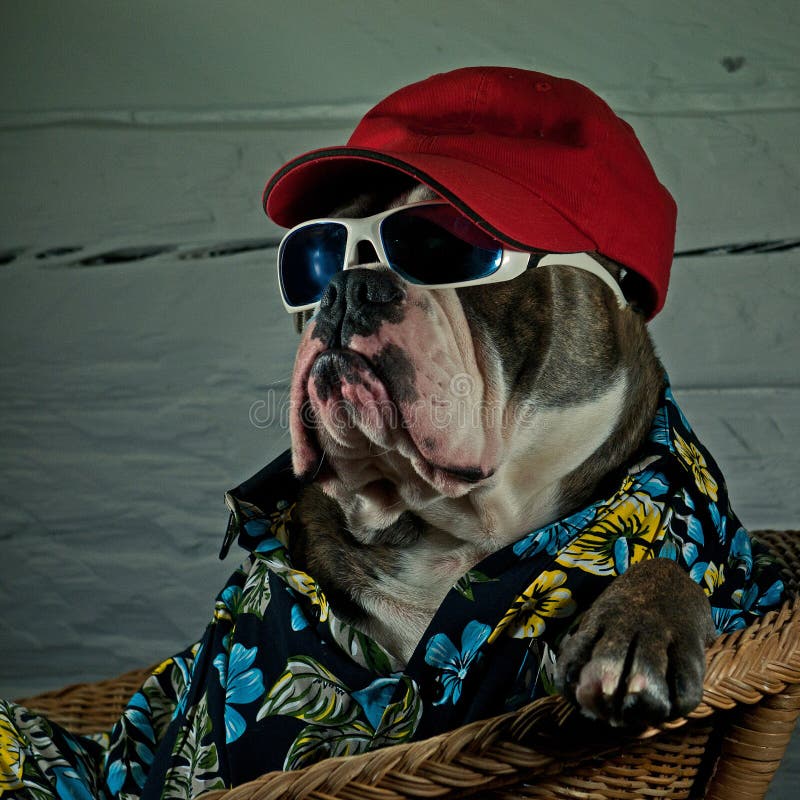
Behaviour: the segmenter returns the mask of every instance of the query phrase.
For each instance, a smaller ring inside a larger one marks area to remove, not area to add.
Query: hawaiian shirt
[[[161,664],[131,699],[110,735],[76,737],[13,703],[0,704],[0,797],[22,797],[193,798],[205,791],[239,784],[271,770],[299,768],[330,756],[349,755],[429,736],[521,706],[553,690],[553,666],[560,641],[609,582],[643,559],[658,557],[676,560],[706,592],[718,632],[738,629],[782,600],[783,586],[771,555],[744,530],[730,507],[726,486],[716,464],[694,434],[666,386],[647,441],[628,467],[608,477],[594,502],[496,552],[467,572],[449,591],[405,668],[377,643],[339,617],[312,576],[293,566],[286,546],[296,528],[295,502],[302,487],[292,474],[287,453],[226,496],[231,513],[222,556],[236,539],[248,556],[217,596],[213,617],[200,641]]]

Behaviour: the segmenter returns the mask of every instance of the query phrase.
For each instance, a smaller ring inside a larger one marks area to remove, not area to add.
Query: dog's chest
[[[431,531],[416,542],[415,546],[398,554],[391,570],[383,571],[377,575],[374,586],[362,592],[362,602],[367,615],[360,625],[366,633],[382,643],[403,663],[407,663],[432,619],[448,593],[465,574],[487,554],[472,544],[458,543],[449,535],[436,531]]]

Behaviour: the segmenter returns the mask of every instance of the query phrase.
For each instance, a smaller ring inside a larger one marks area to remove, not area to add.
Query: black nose
[[[356,268],[339,272],[332,278],[323,294],[316,320],[316,334],[327,340],[330,347],[347,346],[353,335],[368,336],[374,334],[384,322],[400,322],[404,315],[403,301],[406,293],[399,279],[388,270]]]

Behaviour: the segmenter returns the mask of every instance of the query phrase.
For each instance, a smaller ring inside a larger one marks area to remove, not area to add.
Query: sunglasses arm
[[[535,267],[550,266],[571,266],[588,272],[598,277],[612,290],[621,308],[626,308],[629,304],[620,286],[603,266],[588,253],[582,252],[578,253],[556,254],[547,254],[539,260]]]

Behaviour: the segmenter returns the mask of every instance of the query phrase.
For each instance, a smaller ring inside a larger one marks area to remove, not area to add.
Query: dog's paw
[[[685,715],[701,701],[705,668],[705,648],[715,637],[708,601],[700,588],[672,562],[664,559],[655,559],[635,565],[604,592],[584,616],[577,630],[563,641],[557,660],[556,681],[558,689],[576,704],[589,717],[606,721],[612,725],[641,728]]]

